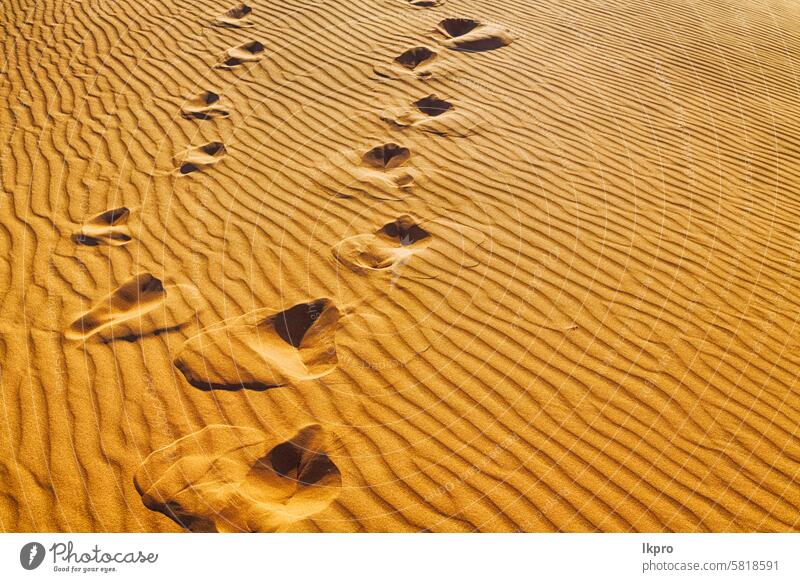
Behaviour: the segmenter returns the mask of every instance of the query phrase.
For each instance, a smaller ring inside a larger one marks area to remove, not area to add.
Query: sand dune
[[[796,74],[800,50],[800,5],[782,0],[658,1],[520,0],[307,0],[70,2],[3,2],[4,65],[0,83],[0,362],[0,530],[7,531],[797,531],[800,527],[800,419],[797,245],[800,210],[800,111]]]

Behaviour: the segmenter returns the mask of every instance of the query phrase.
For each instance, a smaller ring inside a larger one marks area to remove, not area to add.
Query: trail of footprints
[[[135,473],[134,484],[147,508],[161,512],[189,531],[279,531],[326,508],[338,496],[342,482],[340,471],[329,457],[336,447],[334,436],[315,423],[301,428],[288,440],[276,443],[260,430],[241,426],[211,425],[150,454]],[[282,310],[260,309],[201,330],[181,346],[173,362],[191,386],[204,390],[262,390],[323,377],[337,368],[336,333],[341,315],[332,299],[319,298]],[[64,334],[68,339],[86,341],[96,336],[106,341],[136,339],[178,329],[191,320],[199,300],[196,288],[163,282],[147,272],[136,274],[72,322]],[[352,236],[333,246],[332,254],[337,262],[357,274],[396,269],[433,241],[433,236],[406,213],[370,233]],[[368,149],[351,162],[363,169],[359,177],[371,186],[382,181],[402,189],[413,184],[413,175],[406,167],[413,154],[409,149],[392,141]],[[507,46],[513,39],[504,27],[463,18],[446,18],[437,25],[443,47],[456,51],[478,52]],[[430,93],[419,98],[409,106],[380,116],[396,129],[413,127],[444,135],[453,134],[431,122],[445,118],[456,110],[452,102]],[[85,222],[71,237],[75,244],[120,246],[132,241],[127,225],[130,209],[122,207],[104,211]],[[382,77],[397,79],[408,73],[423,79],[430,76],[440,54],[426,46],[413,46],[396,57],[390,67],[377,73]],[[186,148],[176,156],[174,177],[191,175],[214,166],[228,154],[222,140]],[[204,91],[185,100],[180,112],[182,119],[207,122],[230,116],[229,108],[219,93]],[[227,50],[216,66],[224,70],[259,61],[267,48],[259,41],[248,41]],[[213,19],[211,26],[238,29],[254,26],[252,7],[240,3]],[[443,4],[443,0],[405,0],[412,7],[427,8]]]

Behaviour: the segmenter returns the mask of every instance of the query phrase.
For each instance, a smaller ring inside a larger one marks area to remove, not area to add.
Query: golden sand
[[[793,531],[800,528],[800,398],[798,235],[800,231],[800,4],[792,0],[629,1],[559,0],[248,0],[247,5],[209,0],[3,1],[3,62],[0,79],[0,363],[0,531],[684,531]]]

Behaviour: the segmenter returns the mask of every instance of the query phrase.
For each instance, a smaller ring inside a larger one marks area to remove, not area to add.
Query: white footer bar
[[[800,534],[368,534],[288,534],[31,534],[0,534],[0,580],[94,579],[121,581],[164,580],[221,581],[251,579],[255,575],[261,580],[322,580],[326,582],[467,581],[609,580],[754,581],[800,581]]]

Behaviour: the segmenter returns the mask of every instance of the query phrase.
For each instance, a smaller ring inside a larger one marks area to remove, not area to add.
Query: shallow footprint
[[[119,207],[100,213],[82,225],[81,229],[72,235],[72,239],[75,243],[88,246],[97,246],[103,244],[114,246],[124,245],[132,240],[126,223],[130,213],[127,207]]]
[[[357,235],[343,240],[333,248],[333,255],[341,263],[356,272],[363,272],[373,270],[383,270],[402,266],[417,252],[426,246],[431,240],[431,234],[417,224],[415,220],[408,215],[402,215],[395,220],[385,225],[372,234]]]
[[[378,186],[392,186],[398,188],[408,188],[414,184],[414,173],[407,168],[406,164],[412,155],[409,149],[394,142],[389,142],[374,147],[366,151],[361,158],[361,165],[364,169],[356,174],[362,182]]]
[[[411,157],[411,149],[394,142],[387,142],[364,149],[356,149],[330,154],[328,159],[309,169],[309,174],[318,186],[340,198],[348,198],[365,196],[386,200],[399,200],[412,188],[423,175],[417,168],[411,167],[408,163]]]
[[[161,280],[146,272],[135,275],[105,297],[71,323],[65,333],[66,338],[86,340],[96,335],[106,340],[131,340],[180,328],[195,315],[193,289],[172,284],[169,295]]]
[[[231,8],[221,15],[216,18],[214,22],[215,26],[227,28],[243,28],[253,26],[253,23],[246,17],[252,13],[252,7],[242,3]]]
[[[379,65],[374,67],[376,74],[383,77],[397,79],[406,76],[414,76],[420,78],[430,78],[433,74],[433,65],[437,58],[437,53],[431,49],[425,46],[417,46],[408,49],[393,59],[391,65]]]
[[[381,119],[393,126],[401,128],[416,128],[420,130],[445,136],[467,136],[475,132],[477,125],[470,116],[458,111],[453,103],[434,94],[430,94],[415,101],[409,106],[392,108],[380,113]]]
[[[232,69],[248,62],[256,62],[260,60],[262,53],[267,49],[264,45],[257,41],[250,41],[229,49],[228,50],[224,59],[218,64],[218,68],[228,69]]]
[[[441,21],[438,25],[438,29],[446,38],[441,44],[451,49],[472,52],[482,52],[497,49],[509,45],[513,40],[509,31],[500,25],[488,23],[482,23],[478,20],[461,18],[448,18]]]
[[[445,2],[445,0],[407,0],[410,5],[417,7],[429,8],[443,5]]]
[[[321,298],[277,312],[269,309],[260,309],[207,328],[185,342],[175,360],[175,364],[190,384],[204,390],[218,389],[231,390],[248,389],[263,390],[292,382],[319,378],[333,371],[337,365],[335,335],[339,320],[339,311],[330,299]]]
[[[339,495],[342,482],[340,471],[329,456],[335,446],[334,437],[313,423],[301,429],[289,440],[275,445],[261,430],[227,425],[211,425],[150,454],[135,473],[134,484],[147,508],[162,513],[190,531],[209,532],[275,532],[293,523],[307,518],[327,508]]]
[[[226,108],[222,107],[220,94],[209,91],[204,91],[188,99],[185,103],[181,111],[182,118],[189,119],[210,120],[216,118],[224,118],[229,116],[229,112]]]
[[[199,171],[205,167],[213,165],[217,163],[226,155],[227,151],[225,145],[221,142],[210,142],[200,146],[190,148],[180,153],[176,158],[178,165],[175,171],[176,175],[185,175]]]

